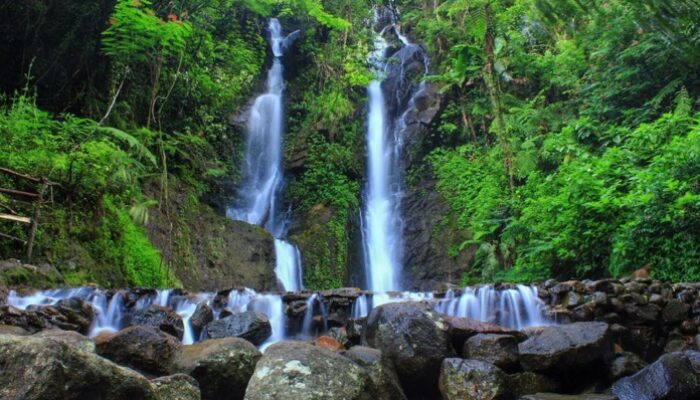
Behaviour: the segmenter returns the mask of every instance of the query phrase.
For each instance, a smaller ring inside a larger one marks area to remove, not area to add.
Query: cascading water
[[[368,87],[369,107],[367,126],[368,162],[368,181],[366,191],[366,203],[363,212],[363,225],[362,229],[365,253],[365,268],[368,289],[377,292],[393,291],[399,289],[398,276],[401,266],[401,255],[402,251],[401,228],[402,224],[398,210],[398,185],[396,181],[396,157],[398,150],[396,141],[392,140],[386,107],[380,79],[385,67],[385,52],[389,44],[379,34],[375,40],[375,50],[370,57],[370,63],[378,76]]]
[[[268,72],[265,93],[257,97],[251,110],[248,126],[248,133],[243,174],[244,178],[236,206],[227,212],[231,218],[262,226],[275,236],[276,266],[275,271],[285,290],[292,291],[300,290],[302,286],[301,261],[297,247],[283,240],[286,233],[286,221],[279,219],[279,194],[284,183],[282,165],[282,139],[284,128],[284,112],[282,98],[284,88],[282,58],[284,52],[298,35],[298,30],[285,37],[278,19],[271,19],[268,27],[273,58],[273,63]]]

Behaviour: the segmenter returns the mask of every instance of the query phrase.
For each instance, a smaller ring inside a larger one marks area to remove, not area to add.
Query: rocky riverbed
[[[668,284],[648,279],[546,282],[523,288],[503,284],[485,288],[454,288],[432,293],[412,294],[373,294],[350,288],[316,293],[307,292],[257,295],[257,300],[279,299],[286,334],[280,336],[272,317],[248,297],[255,293],[240,288],[202,295],[184,291],[122,290],[100,291],[91,287],[61,293],[60,300],[45,300],[43,304],[29,305],[33,291],[24,287],[5,294],[0,311],[0,398],[7,399],[323,399],[612,400],[662,399],[687,400],[700,398],[700,334],[700,284]],[[494,324],[529,316],[507,305],[519,298],[518,308],[525,308],[528,293],[535,293],[537,298],[528,300],[542,309],[542,323],[514,329]],[[94,329],[111,307],[95,307],[97,292],[107,305],[120,298],[121,325],[111,329]],[[471,315],[468,309],[480,297],[496,296],[498,307],[481,307],[493,315]],[[195,344],[183,344],[187,335],[196,336]],[[183,311],[184,298],[193,309]],[[363,300],[367,316],[361,315]]]

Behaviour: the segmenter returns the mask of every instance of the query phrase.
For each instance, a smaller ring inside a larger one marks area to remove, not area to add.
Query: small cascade
[[[518,285],[514,288],[502,289],[496,289],[491,286],[483,286],[475,288],[463,288],[461,295],[457,296],[450,290],[443,299],[437,303],[436,310],[447,315],[469,318],[487,322],[491,322],[508,328],[521,329],[528,327],[545,325],[549,323],[544,315],[545,304],[537,295],[537,288],[533,286]]]
[[[351,318],[362,318],[368,316],[369,312],[369,300],[367,294],[363,294],[358,296],[352,306],[351,313]]]
[[[123,296],[120,292],[116,292],[107,303],[107,297],[104,292],[98,291],[93,296],[91,303],[97,310],[97,316],[90,330],[89,336],[93,337],[102,332],[116,332],[122,328],[123,314],[124,307]]]
[[[320,294],[314,292],[308,299],[306,305],[306,310],[302,325],[302,335],[305,337],[315,337],[320,332],[325,332],[327,329],[327,319],[328,315],[326,307]],[[320,328],[316,325],[314,320],[316,316],[320,317],[322,321]]]
[[[260,294],[262,295],[257,295],[251,303],[250,308],[267,316],[270,322],[272,330],[272,334],[265,343],[261,344],[261,350],[265,349],[270,345],[286,338],[286,318],[284,312],[284,305],[281,296],[273,294]]]
[[[235,207],[228,210],[228,217],[264,227],[275,237],[276,263],[275,273],[286,290],[293,291],[302,289],[301,270],[301,259],[297,248],[283,239],[286,235],[286,221],[279,219],[280,194],[284,184],[282,162],[282,141],[284,130],[284,112],[282,99],[284,88],[282,57],[285,51],[298,36],[298,30],[285,37],[282,33],[282,28],[278,20],[273,18],[269,22],[270,42],[274,62],[268,72],[266,86],[267,91],[256,98],[250,113],[242,184]]]
[[[164,290],[157,290],[157,294],[154,303],[159,306],[164,307],[168,306],[171,293],[172,293],[172,289],[168,289]]]

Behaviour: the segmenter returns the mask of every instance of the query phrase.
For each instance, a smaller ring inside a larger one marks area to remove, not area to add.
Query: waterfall
[[[284,89],[282,55],[299,33],[297,30],[284,38],[279,20],[272,18],[269,23],[270,44],[273,55],[273,63],[267,74],[266,92],[255,99],[249,118],[245,159],[243,167],[243,183],[236,206],[227,212],[232,219],[243,221],[264,227],[275,237],[276,263],[275,273],[286,291],[296,291],[302,288],[301,262],[298,250],[295,246],[283,240],[286,233],[286,221],[279,219],[280,193],[284,184],[282,164],[282,139],[284,131],[284,112],[282,98]]]
[[[365,253],[365,268],[368,289],[377,292],[395,291],[399,288],[398,277],[401,265],[402,242],[401,238],[402,224],[399,214],[399,186],[396,178],[398,143],[391,135],[385,100],[379,78],[371,82],[368,88],[369,108],[367,125],[368,169],[368,180],[365,199],[366,203],[363,212],[362,231]],[[375,41],[375,50],[370,56],[370,62],[378,75],[382,74],[385,67],[385,59],[384,54],[389,44],[379,34]]]

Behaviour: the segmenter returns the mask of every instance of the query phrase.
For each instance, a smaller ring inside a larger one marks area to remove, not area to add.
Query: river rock
[[[536,394],[523,396],[518,400],[617,400],[615,397],[603,394],[588,394],[570,395],[566,395],[551,393],[538,393]]]
[[[465,344],[463,350],[463,357],[487,362],[493,364],[506,371],[512,371],[518,368],[518,343],[514,336],[499,334],[478,334],[468,339]]]
[[[205,326],[214,320],[214,316],[212,308],[204,302],[202,302],[197,305],[195,310],[190,319],[190,324],[194,332],[195,337],[199,337],[201,333]]]
[[[437,387],[440,366],[443,359],[453,354],[448,323],[426,303],[412,302],[399,302],[386,304],[374,308],[369,315],[364,340],[369,346],[381,350],[384,357],[392,362],[398,374],[405,391],[413,393],[424,393],[427,397],[429,391]]]
[[[182,374],[176,374],[154,379],[150,382],[153,384],[156,394],[160,400],[201,400],[201,394],[196,380],[188,375]]]
[[[525,341],[519,344],[520,361],[522,368],[528,371],[545,372],[561,375],[570,371],[576,371],[604,361],[610,359],[613,353],[612,336],[608,324],[600,322],[579,322],[570,324],[541,327],[531,331],[532,335]]]
[[[558,392],[561,387],[560,383],[545,375],[535,373],[533,372],[527,371],[525,372],[510,375],[511,380],[513,383],[513,391],[517,393],[519,396],[531,394],[551,392]]]
[[[452,317],[444,315],[442,316],[450,326],[452,341],[455,349],[463,349],[465,342],[471,337],[480,334],[503,334],[515,337],[518,342],[524,341],[527,337],[523,332],[502,327],[492,323],[484,322],[462,317]]]
[[[85,399],[118,400],[128,399],[159,400],[151,384],[146,378],[127,368],[121,367],[108,360],[65,343],[44,338],[7,335],[0,335],[0,365],[4,366],[0,371],[0,399],[46,400],[80,400]]]
[[[442,363],[439,385],[440,390],[445,400],[507,400],[512,397],[511,388],[512,384],[508,375],[500,369],[492,364],[477,360],[467,360],[456,358],[447,358]]]
[[[175,337],[181,341],[184,334],[184,325],[181,317],[169,307],[163,307],[156,305],[151,305],[143,309],[138,310],[133,314],[131,323],[134,325],[140,325],[156,327],[162,331]]]
[[[204,329],[204,333],[207,338],[237,337],[245,339],[256,345],[260,345],[271,336],[272,332],[271,326],[268,318],[263,314],[251,310],[239,313],[235,313],[226,317],[212,322],[206,325]]]
[[[399,382],[398,376],[391,363],[382,358],[381,351],[369,347],[361,346],[352,346],[344,355],[349,358],[364,369],[369,375],[377,390],[376,400],[406,400],[406,396],[403,391]]]
[[[75,331],[68,331],[57,329],[49,329],[37,333],[32,337],[47,339],[64,343],[78,348],[86,352],[95,353],[96,351],[95,343],[89,338]]]
[[[620,379],[613,384],[612,391],[620,400],[694,400],[700,398],[700,352],[694,351],[685,351],[666,354],[662,356],[655,362],[634,375]]]
[[[176,351],[182,345],[176,338],[152,326],[141,326],[137,325],[126,328],[113,334],[100,335],[96,340],[96,349],[98,354],[115,362],[157,376],[169,374],[169,365]]]
[[[321,347],[314,346],[307,343],[286,341],[274,344],[267,348],[263,356],[258,363],[248,385],[245,396],[245,400],[265,400],[269,399],[282,400],[314,399],[335,400],[372,400],[376,398],[376,389],[368,374],[358,365],[346,357]]]
[[[613,382],[621,378],[632,375],[636,373],[647,366],[648,364],[637,355],[630,352],[623,352],[616,354],[615,358],[611,363],[609,367],[609,376]]]
[[[228,337],[219,339],[211,339],[188,346],[182,346],[176,353],[173,359],[172,368],[172,373],[184,373],[196,379],[199,384],[203,400],[214,400],[223,399],[238,400],[243,399],[248,382],[261,355],[257,348],[247,341],[239,338]]]
[[[675,299],[671,299],[673,300],[668,301],[662,312],[662,316],[665,322],[670,323],[677,323],[682,321],[687,318],[690,307],[689,305]]]
[[[73,324],[77,327],[77,331],[84,334],[87,334],[95,314],[93,307],[87,302],[78,298],[67,298],[59,301],[55,307],[62,315],[64,315],[68,323]]]

